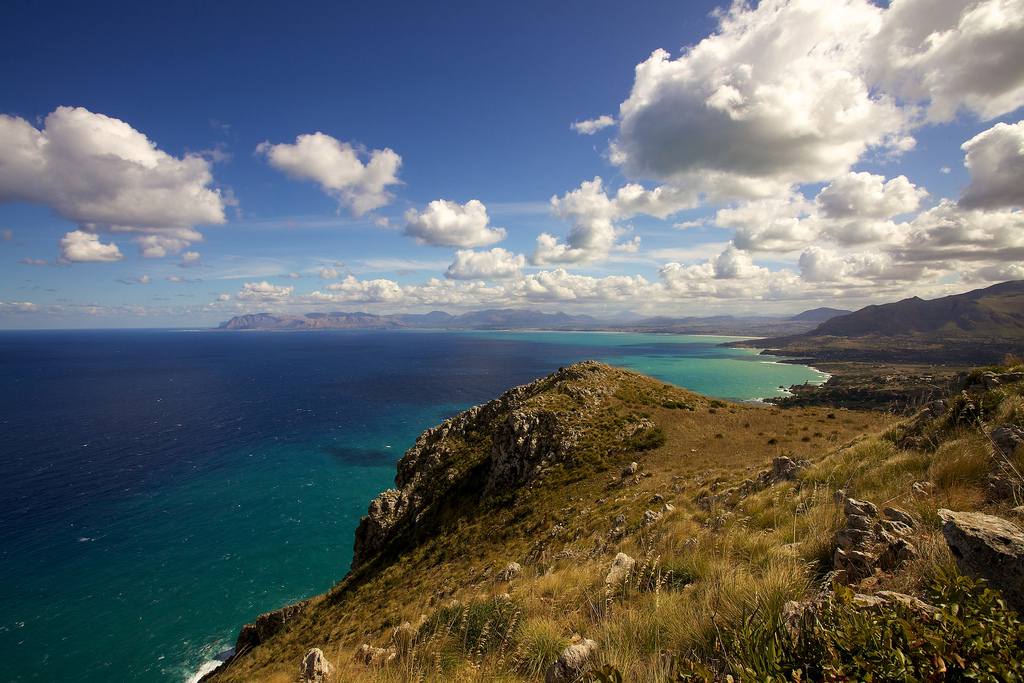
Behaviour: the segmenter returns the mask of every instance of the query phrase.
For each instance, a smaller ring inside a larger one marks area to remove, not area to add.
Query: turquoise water
[[[205,662],[232,645],[240,625],[262,613],[324,591],[345,574],[351,560],[353,533],[370,500],[393,483],[395,463],[423,430],[464,409],[569,364],[591,358],[643,372],[702,393],[737,401],[777,395],[779,386],[826,378],[807,367],[766,362],[752,351],[717,348],[723,338],[585,333],[422,332],[190,333],[167,331],[93,332],[0,333],[0,410],[4,435],[0,459],[6,475],[0,482],[0,654],[7,680],[186,681]]]

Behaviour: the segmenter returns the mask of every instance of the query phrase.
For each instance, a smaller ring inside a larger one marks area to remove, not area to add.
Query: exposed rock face
[[[1014,453],[1015,449],[1024,443],[1024,430],[1016,424],[1003,424],[998,426],[990,432],[989,437],[999,453],[1004,456],[1008,456]]]
[[[376,667],[380,667],[392,661],[397,657],[397,653],[394,649],[373,647],[367,644],[362,644],[357,650],[353,658],[354,662]]]
[[[423,433],[398,463],[395,488],[382,493],[372,503],[356,531],[352,569],[356,569],[378,553],[404,525],[418,523],[435,504],[445,500],[446,491],[467,473],[459,470],[459,452],[471,441],[490,446],[485,473],[478,478],[483,481],[482,498],[511,485],[535,479],[552,463],[570,457],[592,417],[618,388],[621,372],[594,361],[585,361],[559,371],[545,378],[512,389],[486,404],[472,408]],[[626,439],[655,425],[639,416],[636,422],[628,423],[611,441]],[[553,391],[574,400],[558,403],[562,407],[549,408],[541,395]]]
[[[236,652],[240,653],[246,650],[266,642],[270,638],[281,630],[287,622],[301,614],[308,607],[310,600],[299,602],[269,613],[259,615],[254,623],[243,625],[236,643]]]
[[[1001,591],[1008,604],[1019,613],[1024,614],[1024,532],[1012,523],[997,517],[980,513],[956,512],[941,508],[938,512],[943,522],[943,534],[961,572],[966,575],[979,576],[987,580],[991,586]]]
[[[501,582],[508,582],[518,577],[522,572],[522,566],[516,562],[508,563],[505,568],[498,573],[497,579]]]
[[[598,646],[596,642],[588,638],[578,643],[567,647],[555,662],[548,668],[545,678],[545,683],[575,683],[588,671],[599,666],[598,659]]]
[[[834,554],[833,562],[836,569],[841,572],[840,579],[846,582],[855,581],[870,575],[876,567],[892,571],[917,557],[917,549],[908,539],[913,533],[914,519],[905,512],[889,507],[884,509],[885,518],[879,518],[876,506],[868,501],[846,498],[844,502],[844,512],[847,522],[846,528],[837,532],[836,539],[840,547]]]
[[[311,648],[304,656],[301,663],[301,677],[303,681],[308,681],[312,683],[321,683],[330,676],[333,676],[334,668],[326,658],[323,652],[318,648]]]
[[[624,553],[619,552],[613,561],[605,580],[605,584],[615,585],[623,581],[629,574],[632,570],[635,564],[635,560]]]

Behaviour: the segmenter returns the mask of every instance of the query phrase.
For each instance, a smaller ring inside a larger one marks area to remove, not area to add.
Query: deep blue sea
[[[299,332],[137,331],[0,331],[0,666],[6,681],[135,681],[183,683],[219,652],[232,646],[239,627],[261,613],[327,590],[349,570],[355,525],[377,493],[393,485],[394,464],[421,432],[462,410],[574,362],[592,358],[643,372],[694,391],[735,401],[779,395],[779,387],[827,378],[809,367],[769,362],[754,351],[717,348],[727,338],[592,333],[376,331]]]

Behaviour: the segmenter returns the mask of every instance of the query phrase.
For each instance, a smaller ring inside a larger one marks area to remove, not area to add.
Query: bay
[[[729,338],[595,333],[399,331],[250,332],[102,331],[0,332],[0,468],[0,657],[8,680],[145,681],[183,682],[220,650],[231,646],[239,626],[259,614],[326,590],[345,574],[351,560],[353,533],[370,500],[393,483],[395,462],[424,430],[465,409],[576,361],[594,359],[645,373],[707,395],[740,402],[778,395],[780,387],[828,377],[808,367],[768,361],[755,351],[719,348]]]

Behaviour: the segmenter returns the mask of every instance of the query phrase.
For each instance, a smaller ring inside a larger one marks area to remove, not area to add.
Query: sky
[[[609,316],[625,311],[649,315],[787,315],[822,306],[849,309],[911,297],[945,296],[1024,276],[1024,0],[764,0],[759,3],[694,1],[352,2],[68,2],[12,0],[0,25],[0,328],[209,327],[243,313],[361,311],[382,314],[515,308]]]

